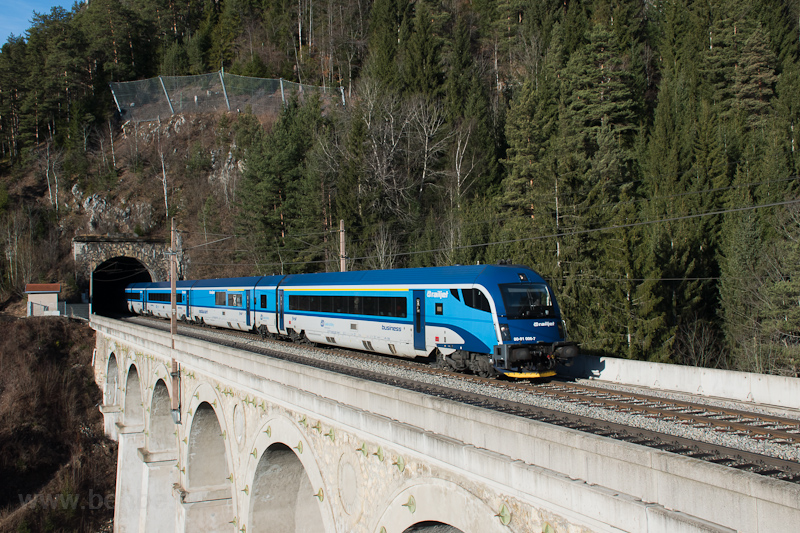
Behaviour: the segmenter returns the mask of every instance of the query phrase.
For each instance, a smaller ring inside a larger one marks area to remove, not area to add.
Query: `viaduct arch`
[[[412,478],[393,492],[386,492],[376,514],[365,501],[371,489],[363,484],[370,479],[405,477],[395,462],[378,451],[363,452],[369,445],[330,426],[281,406],[247,395],[243,398],[221,383],[198,378],[194,371],[181,372],[181,424],[172,419],[170,397],[175,394],[165,362],[113,341],[98,351],[98,380],[103,386],[103,413],[116,416],[115,427],[120,446],[119,451],[115,529],[127,531],[140,530],[163,532],[194,531],[269,531],[281,533],[321,533],[341,531],[343,520],[359,525],[352,531],[453,533],[474,530],[466,525],[473,512],[460,517],[447,511],[454,496],[486,515],[486,532],[502,530],[486,502],[453,484],[422,476]],[[409,512],[406,502],[412,493],[419,499],[419,511]]]

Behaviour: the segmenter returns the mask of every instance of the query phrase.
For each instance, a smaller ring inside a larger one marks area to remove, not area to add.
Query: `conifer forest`
[[[507,262],[530,265],[551,282],[572,338],[584,353],[794,376],[800,367],[800,0],[94,0],[35,16],[25,36],[12,36],[0,51],[0,236],[5,253],[0,262],[5,293],[45,275],[32,268],[23,281],[19,269],[19,226],[26,224],[30,246],[72,237],[57,197],[77,189],[109,195],[138,173],[164,176],[164,193],[154,180],[152,205],[161,215],[143,234],[167,235],[171,215],[185,230],[196,277],[325,271],[339,269],[339,220],[344,220],[349,270]],[[347,102],[333,106],[319,98],[294,99],[271,121],[242,110],[214,118],[210,144],[194,143],[151,153],[121,150],[123,128],[108,83],[221,71],[337,89]],[[46,182],[56,173],[56,201],[34,202],[12,191],[27,171]],[[214,190],[207,178],[222,159],[232,160],[239,177]],[[167,197],[167,175],[181,183],[182,193]],[[58,167],[41,163],[58,153]]]

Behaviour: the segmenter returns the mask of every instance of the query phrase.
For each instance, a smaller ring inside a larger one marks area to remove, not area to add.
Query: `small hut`
[[[24,292],[28,295],[27,312],[27,316],[46,316],[59,315],[58,300],[58,296],[60,292],[60,284],[56,283],[49,284],[27,284]]]

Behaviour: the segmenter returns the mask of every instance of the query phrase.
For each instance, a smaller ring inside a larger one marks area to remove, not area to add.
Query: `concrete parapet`
[[[647,387],[755,403],[781,407],[791,409],[800,409],[800,378],[779,376],[677,365],[603,357],[582,355],[576,358],[573,365],[569,367],[559,367],[560,374],[583,379],[593,379],[615,383]]]

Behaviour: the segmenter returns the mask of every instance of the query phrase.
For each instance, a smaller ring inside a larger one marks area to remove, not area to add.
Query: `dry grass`
[[[97,531],[113,517],[113,509],[99,507],[87,499],[93,494],[114,495],[117,445],[104,437],[102,416],[97,409],[102,394],[94,383],[91,360],[95,333],[87,326],[59,318],[30,318],[0,324],[4,333],[0,339],[0,480],[0,531]],[[41,503],[21,504],[20,497],[37,495],[77,497],[75,510],[68,508],[43,509]]]

